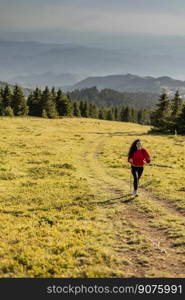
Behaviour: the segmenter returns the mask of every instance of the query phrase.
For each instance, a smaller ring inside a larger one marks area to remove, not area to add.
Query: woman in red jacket
[[[131,171],[134,178],[134,191],[132,195],[137,196],[138,196],[138,188],[139,180],[143,172],[144,165],[147,163],[150,163],[150,156],[146,149],[143,148],[141,142],[141,140],[137,139],[132,144],[129,150],[128,157],[128,162],[131,163]]]

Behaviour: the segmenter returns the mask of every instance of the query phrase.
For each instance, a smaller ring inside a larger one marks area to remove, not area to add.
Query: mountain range
[[[132,93],[139,92],[152,93],[159,94],[165,90],[167,93],[171,94],[179,90],[181,95],[185,96],[185,81],[177,80],[166,76],[155,78],[150,76],[144,77],[139,76],[131,74],[127,74],[123,75],[114,75],[93,77],[89,77],[85,79],[70,87],[65,87],[64,90],[67,91],[71,91],[79,89],[79,90],[96,86],[98,90],[106,89],[107,88],[121,92],[128,92]]]
[[[102,38],[100,43],[92,43],[90,40],[83,44],[78,44],[71,41],[67,43],[65,39],[56,43],[28,41],[17,41],[0,39],[0,80],[4,81],[8,81],[13,84],[18,83],[24,86],[34,88],[36,85],[42,87],[46,84],[53,86],[61,87],[74,85],[85,78],[118,74],[136,74],[144,78],[149,75],[153,78],[162,78],[167,76],[184,80],[185,76],[185,40],[181,38],[170,38],[138,36],[137,37],[123,36],[116,39],[108,39]],[[153,79],[147,78],[147,84],[150,84]]]
[[[32,89],[37,86],[43,89],[47,84],[50,88],[53,86],[62,88],[65,92],[95,86],[100,90],[107,88],[122,92],[143,92],[159,94],[164,89],[170,93],[172,93],[178,89],[184,96],[185,92],[185,66],[185,40],[176,37],[172,38],[152,37],[133,37],[126,36],[113,40],[107,40],[101,39],[101,44],[94,44],[86,42],[86,44],[79,44],[63,41],[56,43],[29,41],[17,41],[0,39],[0,80],[12,84],[19,84],[23,87]],[[172,79],[176,77],[181,79]]]
[[[61,77],[59,86],[63,86],[67,84],[73,84],[82,79],[90,75],[111,73],[123,70],[125,65],[124,60],[119,53],[113,50],[96,48],[70,44],[48,44],[35,42],[1,41],[0,42],[0,70],[1,68],[0,80],[7,80],[12,83],[29,84],[29,79],[31,78],[32,85],[43,85],[43,78],[49,76],[49,85],[56,85],[56,77]],[[66,72],[68,75],[68,80],[66,83]],[[32,80],[35,76],[36,80]]]

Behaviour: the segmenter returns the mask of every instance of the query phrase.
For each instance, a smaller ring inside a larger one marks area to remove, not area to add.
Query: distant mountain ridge
[[[185,95],[185,81],[174,79],[170,77],[166,76],[158,77],[157,78],[149,76],[143,77],[137,75],[129,74],[123,75],[111,75],[105,76],[89,77],[85,79],[72,86],[64,88],[67,90],[72,91],[76,89],[80,89],[89,88],[95,86],[100,90],[108,88],[121,92],[142,92],[160,94],[164,90],[170,94],[174,93],[178,89],[181,94]]]
[[[183,49],[185,48],[185,39],[164,41],[160,38],[159,40],[151,37],[148,39],[141,37],[132,39],[128,37],[118,39],[116,44],[109,42],[109,46],[102,40],[101,47],[90,42],[82,45],[66,41],[62,39],[57,43],[49,43],[30,41],[8,41],[0,39],[0,80],[15,83],[23,84],[30,87],[29,80],[32,81],[32,86],[43,85],[44,77],[47,79],[49,84],[53,86],[57,82],[57,86],[75,85],[76,83],[85,78],[108,75],[115,76],[112,74],[139,74],[139,76],[146,76],[150,74],[154,77],[159,77],[166,75],[184,80],[185,76],[185,53]],[[155,91],[159,87],[159,83],[155,82],[150,77],[146,77],[138,82],[137,90],[147,90],[144,80],[147,86],[151,85],[149,89]],[[120,91],[124,87],[122,83],[115,86],[108,85]],[[60,74],[73,74],[70,78],[66,76],[59,78]],[[133,85],[127,78],[127,91],[130,83],[130,91]]]
[[[6,41],[0,40],[0,70],[1,68],[0,80],[16,81],[21,84],[20,80],[24,80],[33,74],[39,75],[48,73],[53,74],[53,79],[52,84],[54,84],[55,74],[78,74],[78,81],[93,74],[110,74],[111,70],[119,73],[124,65],[124,59],[117,51],[106,49],[101,49],[94,47],[88,47],[70,44],[48,44],[36,42],[28,42]],[[77,83],[75,78],[71,83],[66,83],[64,79],[60,81],[60,86]],[[38,85],[42,83],[39,78]]]

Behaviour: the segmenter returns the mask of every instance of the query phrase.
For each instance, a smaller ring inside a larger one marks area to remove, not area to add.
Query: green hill
[[[96,277],[100,278],[115,277],[167,277],[176,278],[185,276],[184,266],[185,226],[184,216],[185,212],[184,160],[185,144],[184,136],[176,136],[148,135],[149,126],[136,125],[131,123],[113,122],[79,118],[48,119],[31,117],[15,118],[0,117],[0,154],[1,158],[0,177],[0,226],[1,230],[0,265],[0,278],[15,277],[82,277]],[[138,137],[142,139],[145,148],[151,153],[152,165],[146,166],[140,182],[139,197],[134,198],[130,196],[130,167],[127,161],[127,153],[132,141]]]

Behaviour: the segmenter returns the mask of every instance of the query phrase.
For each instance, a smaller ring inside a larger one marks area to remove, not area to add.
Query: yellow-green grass
[[[109,169],[109,172],[116,177],[124,178],[125,180],[129,180],[130,172],[130,167],[127,161],[127,156],[129,147],[134,139],[141,138],[144,146],[149,152],[151,156],[151,163],[148,167],[146,165],[140,184],[155,195],[166,199],[172,203],[181,211],[185,213],[185,154],[185,137],[172,135],[168,136],[164,135],[153,135],[147,134],[149,127],[130,124],[129,128],[127,133],[123,132],[111,134],[109,139],[107,139],[106,144],[103,148],[101,159]],[[131,134],[129,133],[129,129],[131,130]]]
[[[120,197],[125,193],[129,193],[129,184],[130,171],[126,156],[131,142],[138,137],[142,138],[144,145],[152,155],[152,161],[154,165],[145,170],[141,182],[153,196],[166,199],[182,212],[184,208],[185,196],[183,176],[184,176],[183,154],[185,147],[184,138],[177,136],[158,136],[146,135],[149,127],[133,124],[85,119],[58,119],[54,120],[35,118],[0,118],[0,125],[0,227],[1,231],[0,242],[0,277],[87,277],[172,276],[176,277],[185,275],[183,268],[176,271],[165,266],[161,271],[160,262],[166,259],[164,254],[154,248],[155,237],[152,241],[152,234],[159,230],[163,239],[167,239],[172,250],[169,255],[173,258],[179,255],[183,255],[185,234],[183,216],[173,216],[168,210],[149,199],[146,194],[134,201],[125,205]],[[134,209],[138,214],[132,216]],[[146,216],[146,223],[141,224]],[[153,254],[157,255],[154,260]]]

